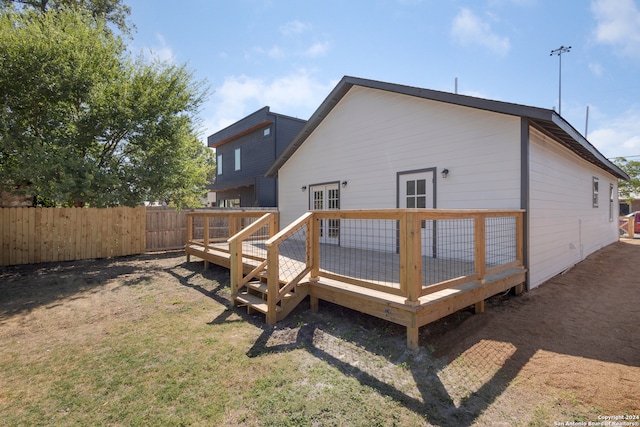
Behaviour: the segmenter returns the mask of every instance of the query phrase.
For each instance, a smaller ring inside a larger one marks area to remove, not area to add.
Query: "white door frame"
[[[414,199],[414,204],[413,208],[437,208],[437,167],[397,172],[396,205],[399,208],[407,208],[407,203],[409,199]],[[437,256],[436,249],[436,221],[423,221],[422,229],[422,238],[425,239],[427,233],[425,227],[430,227],[432,238],[430,250],[425,248],[427,252],[425,255]],[[412,195],[408,193],[408,189],[404,186],[412,177],[419,178],[425,177],[425,188],[418,191],[417,182]],[[431,175],[431,187],[429,184],[429,175]],[[419,200],[423,193],[425,198],[421,200]],[[400,239],[403,236],[398,236],[398,246]]]
[[[340,181],[315,184],[309,185],[309,210],[340,210]],[[320,220],[320,243],[334,244],[338,245],[340,241],[340,219]]]

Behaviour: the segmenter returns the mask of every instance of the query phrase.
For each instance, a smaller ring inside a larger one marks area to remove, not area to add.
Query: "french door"
[[[330,184],[323,184],[311,186],[310,198],[311,210],[335,210],[340,209],[340,198],[339,183],[332,183]],[[340,230],[340,219],[320,220],[320,243],[339,244]]]

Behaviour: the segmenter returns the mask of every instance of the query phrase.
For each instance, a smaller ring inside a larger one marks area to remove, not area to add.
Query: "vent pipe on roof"
[[[585,126],[585,130],[584,137],[587,138],[588,129],[589,115],[589,106],[587,106],[586,109],[586,115]]]
[[[459,78],[455,77],[455,92],[453,93],[458,94],[458,79]]]

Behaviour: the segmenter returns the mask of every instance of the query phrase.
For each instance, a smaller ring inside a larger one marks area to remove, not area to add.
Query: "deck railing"
[[[255,210],[244,211],[216,210],[200,211],[187,213],[187,245],[191,244],[203,246],[207,249],[212,245],[218,243],[226,243],[228,239],[250,225],[268,212],[263,210],[259,211]],[[262,230],[262,234],[253,235],[253,239],[262,239],[266,240],[270,237],[267,231]],[[276,215],[278,212],[271,212]]]
[[[228,239],[230,255],[231,262],[230,277],[231,293],[234,295],[251,280],[255,278],[264,270],[267,265],[266,252],[260,248],[267,239],[275,235],[278,228],[278,215],[275,211],[265,214],[237,233]],[[261,262],[247,274],[244,276],[244,257],[253,259]],[[245,242],[250,242],[251,244],[245,246]],[[257,253],[259,251],[263,252],[261,254]]]
[[[281,263],[285,261],[297,265],[295,274],[289,274],[288,286],[281,290],[280,295],[308,274],[311,282],[327,278],[373,290],[406,297],[407,305],[420,305],[420,297],[472,281],[484,281],[487,275],[523,265],[523,211],[394,209],[396,210],[363,210],[355,211],[341,210],[308,212],[298,220],[267,241],[269,282],[275,288],[282,279],[283,269]],[[296,248],[300,251],[294,255],[282,256],[280,248],[283,244],[285,248]],[[270,304],[277,304],[276,298]]]

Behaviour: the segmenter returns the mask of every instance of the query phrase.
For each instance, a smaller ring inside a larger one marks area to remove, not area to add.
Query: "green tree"
[[[169,200],[176,206],[195,206],[214,171],[213,155],[196,137],[197,112],[207,91],[185,67],[128,58],[123,42],[105,30],[104,21],[74,9],[59,9],[46,12],[4,10],[0,15],[0,185],[11,190],[18,188],[64,205],[97,206],[134,205],[143,201]]]
[[[619,180],[619,197],[624,200],[626,200],[630,203],[633,199],[639,197],[640,193],[640,161],[628,160],[625,158],[618,158],[613,161],[621,169],[630,177],[630,181]]]
[[[70,9],[83,10],[90,13],[95,20],[101,20],[114,25],[124,34],[129,34],[134,27],[128,20],[131,10],[120,0],[0,0],[0,5],[4,10],[13,7],[20,10],[32,10],[41,13],[45,13],[49,11],[66,10]]]

